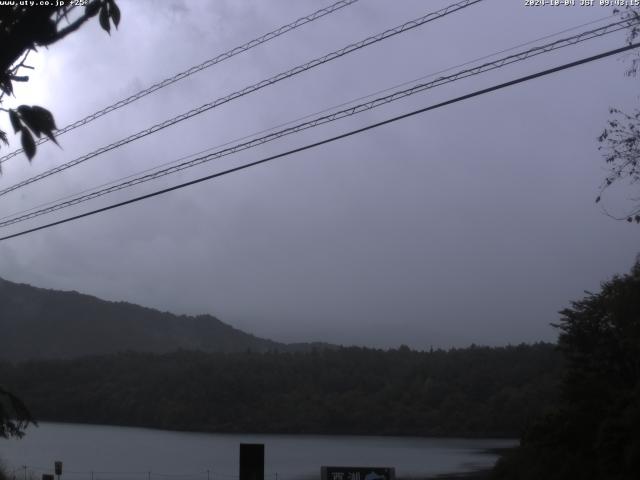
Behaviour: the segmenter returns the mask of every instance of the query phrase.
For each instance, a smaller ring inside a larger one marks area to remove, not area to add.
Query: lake
[[[11,474],[15,470],[16,480],[40,480],[42,473],[53,473],[53,463],[57,460],[63,461],[63,480],[231,480],[238,477],[239,443],[265,443],[265,480],[286,480],[318,478],[321,465],[330,465],[395,467],[397,477],[423,477],[441,474],[476,470],[492,466],[497,458],[495,454],[487,453],[488,449],[515,446],[516,440],[494,439],[455,439],[404,437],[305,435],[223,434],[178,432],[139,428],[51,423],[41,423],[38,428],[29,427],[27,435],[21,440],[0,440],[0,455]]]

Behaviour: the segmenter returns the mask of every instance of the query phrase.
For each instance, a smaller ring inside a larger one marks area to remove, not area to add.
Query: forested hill
[[[9,282],[0,278],[0,331],[2,335],[2,347],[0,351],[0,359],[16,361],[41,358],[68,358],[91,354],[108,354],[123,351],[132,351],[161,353],[185,349],[209,352],[233,352],[250,350],[261,352],[271,350],[303,350],[311,348],[313,344],[288,345],[257,337],[238,330],[210,315],[192,316],[180,316],[124,302],[110,302],[75,292],[66,292],[36,288],[28,285]]]
[[[32,361],[19,364],[0,363],[0,377],[5,386],[23,399],[37,419],[220,432],[252,432],[480,436],[517,436],[530,420],[548,409],[556,400],[562,367],[561,357],[552,344],[500,348],[474,347],[446,351],[414,352],[405,347],[388,351],[358,348],[316,350],[309,353],[206,353],[182,351],[163,355],[132,353],[67,360]]]

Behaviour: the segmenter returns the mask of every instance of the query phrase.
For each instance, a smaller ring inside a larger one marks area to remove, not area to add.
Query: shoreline
[[[31,425],[37,429],[41,424],[98,427],[118,428],[180,433],[222,435],[288,436],[292,435],[301,436],[361,437],[368,438],[374,437],[389,438],[441,439],[446,440],[482,440],[519,442],[519,436],[515,433],[511,435],[491,433],[487,435],[464,433],[456,433],[432,435],[422,435],[406,433],[352,432],[347,433],[343,431],[335,432],[319,430],[299,431],[251,431],[228,429],[201,429],[186,427],[182,428],[162,426],[154,426],[142,424],[119,422],[94,423],[89,421],[51,419],[46,417],[38,420],[38,425]],[[497,448],[485,449],[486,453],[496,453],[512,447],[495,447]]]
[[[492,470],[490,467],[489,469],[485,469],[467,472],[452,473],[448,473],[440,474],[434,476],[420,477],[398,477],[397,480],[487,480]]]
[[[457,473],[443,474],[427,477],[422,480],[487,480],[493,468],[488,468],[490,469],[485,469],[468,472]],[[398,479],[401,480],[418,480],[416,479]]]
[[[452,473],[448,473],[425,477],[421,479],[417,478],[400,478],[397,480],[485,480],[489,479],[493,467],[489,468],[485,468],[466,472]],[[506,453],[516,447],[504,447],[500,448],[485,449],[484,453],[498,456],[498,459]]]

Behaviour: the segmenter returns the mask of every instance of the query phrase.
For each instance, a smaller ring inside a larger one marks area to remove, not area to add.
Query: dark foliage
[[[623,480],[640,478],[640,261],[629,274],[616,277],[603,284],[600,294],[587,293],[586,297],[561,312],[559,345],[567,362],[567,370],[562,383],[561,400],[558,408],[534,424],[521,439],[521,447],[499,462],[494,473],[497,479],[523,480],[544,478],[549,480],[574,478],[584,480],[608,479]]]
[[[609,172],[601,188],[600,195],[596,198],[596,203],[601,202],[601,196],[608,187],[621,180],[628,180],[630,184],[637,184],[640,180],[640,110],[636,109],[632,115],[618,109],[611,108],[609,112],[612,116],[603,132],[598,139],[601,144],[600,149],[604,154],[605,160],[609,167]],[[640,205],[634,205],[624,218],[629,222],[635,222],[640,224]]]
[[[13,82],[28,82],[29,77],[20,73],[25,69],[32,69],[25,62],[30,51],[34,51],[39,47],[47,47],[79,29],[87,20],[99,13],[99,24],[109,34],[112,22],[117,29],[121,16],[119,8],[114,0],[91,0],[85,7],[81,14],[76,14],[81,10],[79,6],[80,2],[47,2],[47,5],[30,5],[26,2],[17,2],[11,6],[0,6],[0,105],[4,95],[13,95]],[[20,105],[16,110],[7,110],[15,133],[21,133],[21,146],[30,161],[36,153],[35,137],[39,138],[44,134],[55,142],[54,134],[57,127],[52,114],[47,110],[39,106]],[[0,130],[0,142],[8,144],[6,132]]]
[[[0,438],[21,437],[24,435],[24,431],[30,423],[35,424],[30,412],[21,400],[13,394],[0,386]]]
[[[608,188],[617,183],[625,181],[632,185],[637,184],[640,180],[640,110],[636,108],[631,114],[617,108],[609,108],[611,117],[608,121],[606,127],[598,138],[600,145],[599,149],[603,154],[609,171],[602,184],[595,203],[599,203]],[[618,217],[609,214],[610,216],[619,220],[625,219],[627,222],[640,224],[640,205],[637,197],[631,200],[636,202],[626,214]],[[640,7],[627,5],[625,8],[613,10],[624,19],[636,21],[640,18]],[[630,76],[637,76],[640,66],[640,57],[636,54],[628,54],[631,58],[631,66],[626,73]],[[640,34],[640,27],[636,24],[628,31],[627,42],[631,44],[637,41]]]
[[[132,353],[65,360],[35,361],[17,364],[0,363],[0,377],[26,400],[40,420],[96,423],[224,432],[346,433],[451,436],[513,436],[555,401],[562,363],[555,347],[548,344],[499,348],[475,347],[447,351],[417,352],[404,347],[388,351],[358,348],[315,350],[309,353],[208,353],[183,351],[164,355]]]
[[[100,26],[109,33],[111,21],[117,28],[121,17],[119,8],[114,0],[90,0],[81,14],[71,21],[69,17],[79,10],[80,2],[39,2],[38,6],[25,2],[16,2],[12,5],[0,6],[0,105],[5,94],[10,96],[14,94],[13,82],[27,82],[29,77],[22,74],[25,69],[34,69],[25,63],[30,52],[51,45],[77,30],[90,18],[100,12]],[[16,109],[1,109],[7,112],[14,132],[21,134],[21,146],[30,161],[35,155],[37,146],[33,136],[40,138],[43,134],[56,143],[55,136],[56,124],[53,116],[45,107],[21,105]],[[21,436],[25,428],[32,420],[27,409],[20,399],[8,391],[0,389],[0,437]],[[0,130],[0,144],[10,145],[5,131]]]

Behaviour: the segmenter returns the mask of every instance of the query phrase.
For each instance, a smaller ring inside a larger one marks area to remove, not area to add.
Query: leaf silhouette
[[[24,124],[39,138],[43,133],[57,144],[53,132],[56,128],[54,117],[49,110],[39,106],[32,106],[22,105],[17,109]]]
[[[109,8],[110,16],[117,30],[121,17],[121,13],[119,8],[115,2],[114,0],[110,0],[109,3]]]
[[[8,76],[2,75],[0,78],[0,90],[1,90],[6,94],[10,96],[13,94],[13,88],[11,80]]]
[[[18,113],[14,110],[9,110],[9,117],[15,134],[16,133],[23,129],[22,128],[22,127]]]
[[[101,26],[106,32],[110,34],[109,12],[108,11],[106,4],[101,7],[99,18],[99,22]]]
[[[50,18],[44,18],[43,21],[39,22],[33,25],[33,30],[30,34],[30,36],[36,44],[45,46],[49,45],[55,41],[57,32],[56,22]]]
[[[35,142],[32,135],[30,131],[23,128],[21,138],[22,147],[28,158],[30,162],[34,156],[36,151],[36,147]]]
[[[17,109],[24,124],[39,138],[43,131],[40,124],[40,120],[37,114],[34,114],[32,107],[25,105],[21,105]]]
[[[100,2],[96,0],[95,0],[85,6],[85,15],[88,17],[92,17],[99,13],[100,7]]]
[[[52,141],[57,144],[53,131],[57,129],[54,118],[50,111],[42,107],[36,105],[31,107],[31,112],[32,116],[38,124],[38,127],[42,133],[43,133]]]

